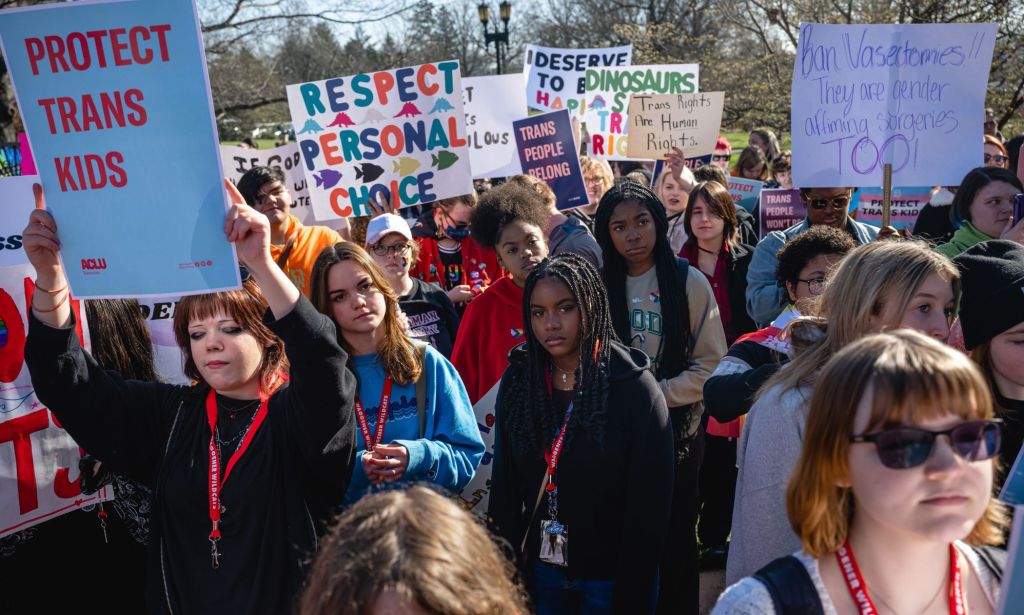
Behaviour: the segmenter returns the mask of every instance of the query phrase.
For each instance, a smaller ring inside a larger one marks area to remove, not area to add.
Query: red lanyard
[[[376,425],[375,434],[371,434],[369,429],[368,420],[365,410],[358,397],[356,398],[354,403],[357,421],[363,437],[366,450],[372,452],[376,444],[382,442],[387,417],[392,386],[392,379],[389,374],[385,379],[382,392]]]
[[[573,404],[571,401],[566,411],[564,422],[546,457],[548,457],[548,478],[547,491],[552,492],[555,490],[555,478],[559,460],[563,449],[565,436],[573,408]]]
[[[877,615],[878,612],[868,593],[866,584],[861,574],[848,540],[836,551],[836,557],[842,574],[851,595],[861,615]],[[960,570],[957,560],[957,554],[954,546],[950,543],[950,567],[949,612],[953,615],[966,613],[964,602]]]
[[[220,493],[233,468],[246,451],[267,415],[269,397],[260,392],[261,403],[248,430],[236,450],[229,459],[225,470],[221,477],[221,458],[215,440],[215,432],[217,425],[218,410],[215,390],[211,389],[207,395],[206,404],[207,416],[211,434],[209,445],[209,514],[211,522],[211,530],[209,537],[211,544],[211,563],[213,568],[219,568],[219,553],[217,549],[217,541],[222,537],[219,527],[223,510],[220,500]]]

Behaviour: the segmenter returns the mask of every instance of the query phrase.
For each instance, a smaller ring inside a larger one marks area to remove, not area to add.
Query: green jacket
[[[975,245],[979,243],[993,239],[993,238],[982,232],[975,227],[969,222],[965,221],[954,234],[948,243],[943,244],[936,247],[935,251],[946,256],[951,259]]]

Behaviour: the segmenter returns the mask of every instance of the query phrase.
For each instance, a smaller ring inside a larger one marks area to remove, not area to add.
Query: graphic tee
[[[658,360],[660,356],[663,332],[660,293],[658,286],[656,267],[651,267],[648,271],[638,276],[626,276],[626,294],[630,315],[630,328],[631,336],[628,344],[643,351],[652,359],[652,371],[656,373]]]

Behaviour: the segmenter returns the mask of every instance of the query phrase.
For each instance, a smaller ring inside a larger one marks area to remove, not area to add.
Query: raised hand
[[[56,221],[49,212],[45,210],[45,204],[42,186],[38,184],[33,184],[33,192],[35,203],[35,208],[29,216],[28,224],[22,233],[23,243],[27,258],[36,272],[36,282],[46,288],[55,288],[54,283],[64,284],[64,277],[59,258],[60,243],[57,233]]]

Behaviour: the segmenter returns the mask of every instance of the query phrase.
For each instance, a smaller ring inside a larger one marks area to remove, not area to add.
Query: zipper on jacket
[[[172,605],[167,582],[164,548],[164,542],[163,537],[161,537],[160,544],[160,555],[161,573],[165,594],[165,598],[169,613],[173,615],[174,611]]]

